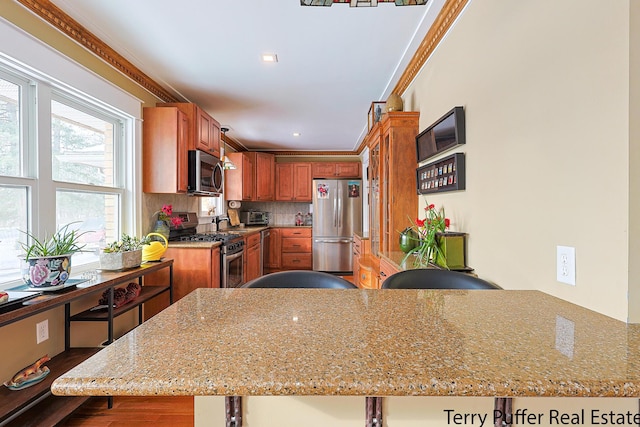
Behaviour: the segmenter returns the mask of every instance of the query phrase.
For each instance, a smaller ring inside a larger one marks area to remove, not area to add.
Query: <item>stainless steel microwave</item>
[[[220,195],[223,191],[223,169],[221,161],[217,158],[201,150],[189,150],[188,155],[188,194],[202,196],[213,196]]]

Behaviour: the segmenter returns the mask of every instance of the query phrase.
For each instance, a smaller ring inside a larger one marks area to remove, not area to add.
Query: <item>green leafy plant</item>
[[[441,249],[439,243],[439,235],[445,232],[450,227],[450,220],[445,216],[444,206],[437,210],[434,204],[427,204],[425,208],[425,219],[418,218],[413,222],[411,227],[416,233],[418,237],[410,237],[417,240],[417,246],[409,251],[404,258],[403,262],[407,260],[411,255],[415,255],[415,264],[426,266],[430,263],[434,263],[438,260],[442,260],[444,264],[443,267],[447,268],[445,254]]]
[[[119,253],[138,250],[142,249],[142,246],[150,244],[150,238],[146,236],[142,238],[134,237],[123,233],[121,239],[108,244],[104,249],[103,247],[103,252],[108,253]]]
[[[31,240],[32,244],[21,244],[24,251],[26,260],[34,258],[71,254],[82,251],[85,245],[79,242],[80,237],[86,232],[79,232],[75,229],[70,227],[73,223],[69,223],[59,229],[56,233],[41,240],[30,233],[24,232]]]

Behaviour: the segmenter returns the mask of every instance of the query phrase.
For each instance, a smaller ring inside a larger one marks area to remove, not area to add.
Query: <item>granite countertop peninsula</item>
[[[58,378],[50,388],[55,395],[190,395],[203,396],[226,395],[257,396],[279,395],[426,396],[588,396],[640,397],[640,326],[621,322],[538,291],[422,290],[234,289],[198,289]]]

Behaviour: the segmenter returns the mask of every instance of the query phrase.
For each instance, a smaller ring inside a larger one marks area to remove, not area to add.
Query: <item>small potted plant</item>
[[[80,237],[84,234],[71,227],[71,223],[60,228],[56,233],[41,240],[29,233],[25,232],[31,240],[31,244],[21,244],[25,253],[22,274],[23,281],[32,288],[39,288],[51,290],[63,287],[71,272],[71,256],[75,253],[81,251],[84,246],[80,244]]]
[[[149,244],[150,240],[148,236],[143,238],[133,237],[123,233],[121,240],[112,242],[105,247],[100,254],[100,265],[102,270],[120,270],[132,268],[140,266],[142,262],[142,246]]]

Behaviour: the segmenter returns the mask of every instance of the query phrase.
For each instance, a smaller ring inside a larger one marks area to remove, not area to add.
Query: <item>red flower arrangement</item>
[[[161,211],[155,212],[158,216],[158,220],[166,222],[171,222],[174,228],[179,227],[182,223],[182,219],[179,217],[172,217],[173,210],[171,205],[164,204]]]

